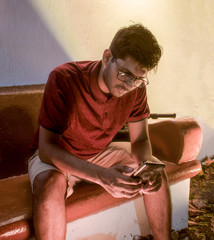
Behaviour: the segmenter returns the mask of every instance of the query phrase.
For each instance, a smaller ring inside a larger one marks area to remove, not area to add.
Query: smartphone
[[[141,177],[145,174],[148,173],[148,175],[150,171],[157,172],[162,171],[166,166],[167,165],[161,162],[162,161],[157,162],[153,162],[149,160],[148,160],[144,162],[140,164],[140,165],[137,170],[136,170],[132,173],[131,177]]]

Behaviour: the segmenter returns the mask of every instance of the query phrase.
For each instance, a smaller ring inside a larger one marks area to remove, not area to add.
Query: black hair
[[[128,27],[125,27],[119,30],[115,35],[110,45],[110,49],[112,53],[115,58],[119,58],[124,60],[128,56],[133,58],[139,63],[142,68],[146,68],[149,71],[156,67],[157,67],[159,61],[162,54],[162,49],[155,37],[147,28],[140,24],[135,24]]]

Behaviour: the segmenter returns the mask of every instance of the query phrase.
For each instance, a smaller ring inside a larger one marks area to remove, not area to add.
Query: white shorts
[[[129,166],[137,169],[137,165],[132,158],[131,153],[131,146],[129,142],[112,142],[105,150],[94,157],[93,157],[89,159],[85,161],[87,161],[100,166],[107,168],[117,164],[121,164]],[[28,172],[31,183],[32,189],[33,191],[33,183],[36,176],[40,173],[49,170],[56,170],[63,173],[64,174],[66,178],[68,183],[67,186],[67,197],[71,195],[73,192],[73,188],[76,183],[82,180],[70,174],[65,173],[61,171],[57,168],[52,165],[42,162],[39,157],[39,151],[38,149],[28,161]]]

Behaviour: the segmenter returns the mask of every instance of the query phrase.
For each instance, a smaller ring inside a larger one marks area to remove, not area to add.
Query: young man
[[[157,41],[150,31],[141,25],[137,24],[122,29],[117,32],[109,48],[105,50],[101,61],[70,62],[59,66],[51,72],[46,86],[39,116],[39,130],[35,136],[32,148],[35,152],[29,161],[29,175],[32,183],[34,204],[33,209],[34,226],[37,239],[56,240],[65,239],[66,225],[65,198],[72,194],[74,185],[77,181],[86,180],[99,184],[114,197],[123,197],[130,198],[141,192],[144,196],[145,205],[154,238],[160,240],[170,239],[170,202],[169,191],[165,172],[157,173],[151,172],[146,184],[139,178],[130,177],[131,172],[141,163],[147,160],[158,161],[152,154],[151,146],[148,134],[148,126],[147,119],[149,115],[149,108],[147,103],[146,86],[149,82],[147,76],[148,72],[156,67],[161,56],[161,50]],[[111,142],[115,135],[128,120],[128,124],[131,144],[131,150],[120,147]]]

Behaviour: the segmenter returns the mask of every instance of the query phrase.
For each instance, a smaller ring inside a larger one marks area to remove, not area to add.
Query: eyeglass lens
[[[131,85],[133,85],[137,87],[141,85],[141,83],[144,87],[146,84],[147,83],[143,80],[137,79],[134,77],[120,71],[119,72],[118,76],[119,80],[123,81]]]

